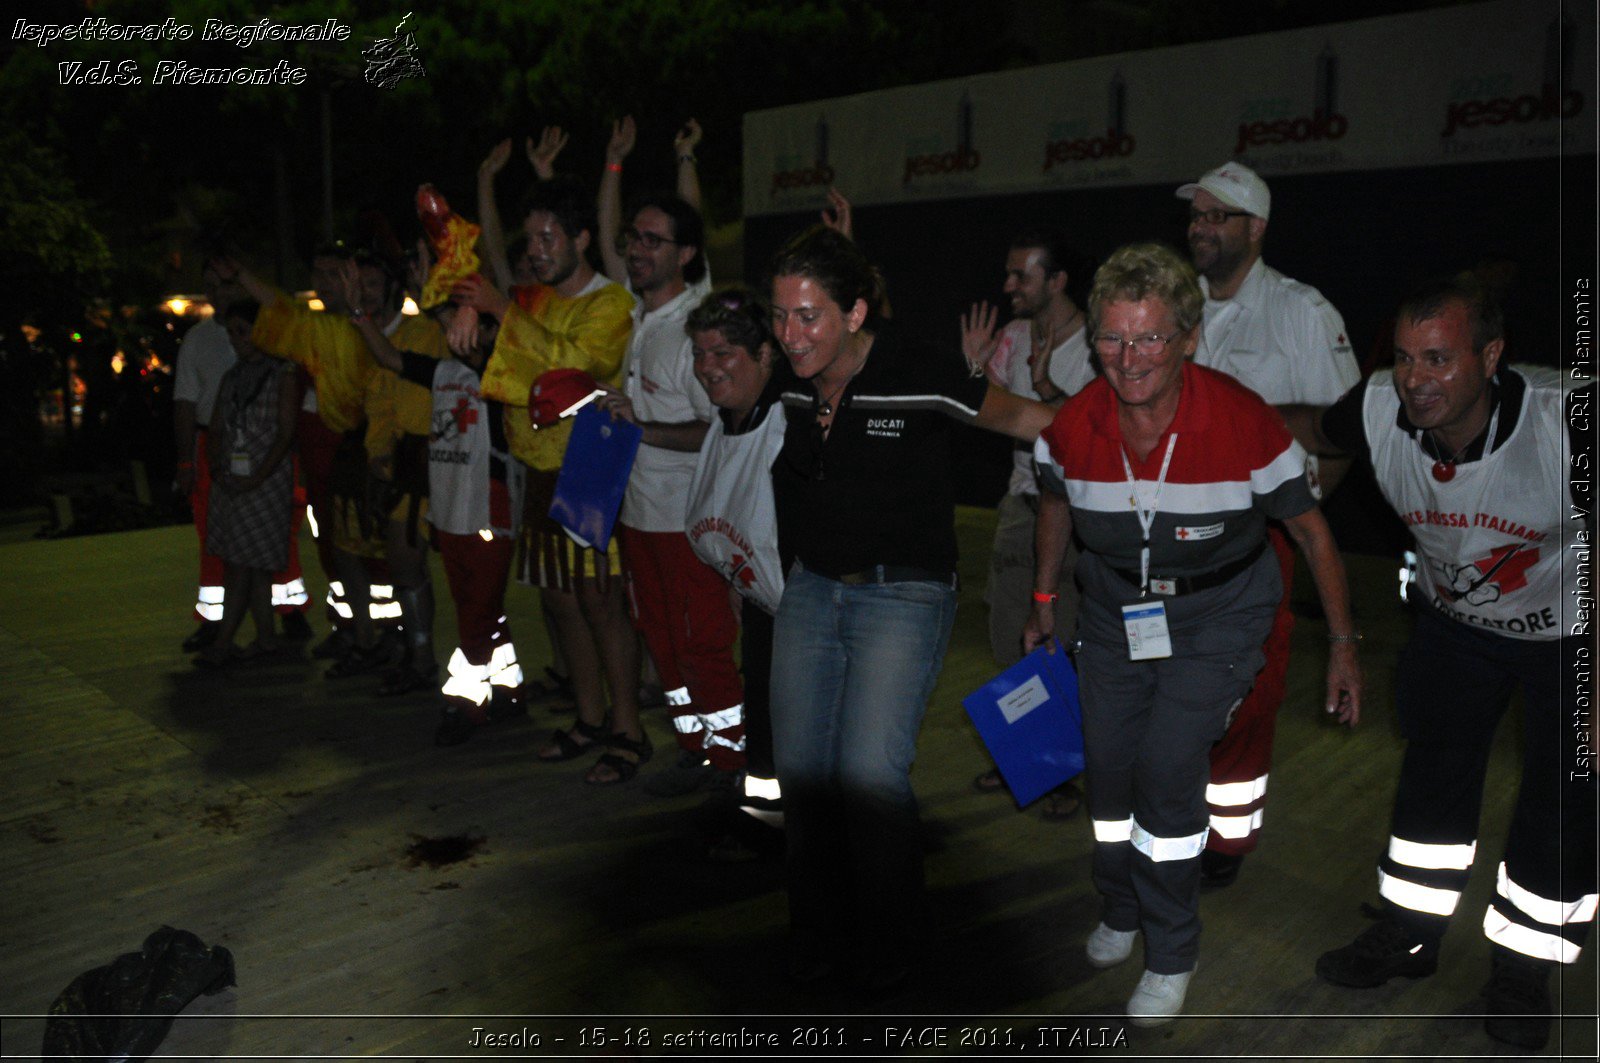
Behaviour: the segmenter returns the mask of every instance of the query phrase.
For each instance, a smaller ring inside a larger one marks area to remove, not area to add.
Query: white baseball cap
[[[1238,162],[1229,162],[1206,173],[1196,182],[1185,184],[1178,188],[1175,194],[1178,198],[1193,200],[1197,190],[1203,189],[1233,209],[1243,210],[1264,220],[1269,218],[1271,198],[1266,182],[1250,168]]]

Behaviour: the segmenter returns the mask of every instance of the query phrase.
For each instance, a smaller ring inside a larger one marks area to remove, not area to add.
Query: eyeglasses
[[[1191,210],[1189,214],[1189,221],[1191,225],[1202,221],[1211,226],[1221,226],[1230,218],[1251,216],[1249,211],[1230,211],[1219,208],[1214,208],[1209,210]]]
[[[1160,355],[1171,341],[1181,334],[1181,330],[1166,336],[1154,333],[1125,338],[1120,335],[1112,333],[1097,333],[1093,338],[1093,345],[1097,353],[1105,357],[1117,357],[1125,347],[1131,347],[1143,356],[1152,357]]]
[[[648,251],[656,251],[663,243],[670,244],[679,244],[680,242],[653,232],[643,232],[631,226],[623,230],[617,239],[617,247],[619,251],[625,251],[632,245],[636,243]]]

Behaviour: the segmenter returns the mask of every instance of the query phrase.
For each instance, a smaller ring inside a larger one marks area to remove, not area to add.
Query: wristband
[[[187,470],[195,468],[195,463],[192,461],[187,461],[183,462],[179,462],[176,467],[180,470]]]
[[[1054,593],[1048,593],[1037,591],[1032,592],[1032,598],[1035,603],[1055,603],[1058,599],[1058,595]]]
[[[1341,635],[1328,634],[1327,641],[1331,643],[1360,643],[1363,639],[1363,635],[1358,632],[1353,634]]]
[[[605,165],[606,172],[621,173],[623,169],[621,162],[612,162],[608,161]]]
[[[678,155],[678,161],[681,163],[697,164],[697,159],[695,155],[691,153]]]
[[[351,322],[358,325],[367,321],[368,315],[362,310],[358,308],[351,311],[348,316]]]

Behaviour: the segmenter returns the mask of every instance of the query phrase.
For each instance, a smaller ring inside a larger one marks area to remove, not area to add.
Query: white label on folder
[[[1013,724],[1034,709],[1050,700],[1050,695],[1039,675],[1034,675],[1021,685],[997,700],[997,705],[1008,724]]]
[[[1172,646],[1166,618],[1165,603],[1161,602],[1143,601],[1123,606],[1122,610],[1130,660],[1145,660],[1172,657]]]

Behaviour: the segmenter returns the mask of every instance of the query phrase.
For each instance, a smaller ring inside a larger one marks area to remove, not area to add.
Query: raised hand
[[[621,164],[634,148],[637,134],[635,122],[629,114],[613,124],[613,131],[606,149],[606,159],[608,163]]]
[[[431,247],[426,237],[418,237],[414,253],[407,266],[407,289],[414,297],[419,298],[425,287],[432,264]]]
[[[495,145],[481,162],[479,168],[479,176],[492,178],[502,170],[509,160],[511,152],[511,140],[507,138]]]
[[[830,186],[827,196],[829,205],[821,212],[821,220],[824,225],[835,230],[847,238],[853,239],[852,207],[850,202],[836,187]]]
[[[350,259],[343,259],[338,266],[338,276],[340,287],[346,306],[353,308],[360,306],[362,301],[359,267],[356,262]]]
[[[691,117],[677,133],[674,139],[674,150],[677,157],[692,156],[703,136],[703,132],[697,120]]]
[[[532,137],[527,138],[525,145],[527,156],[540,181],[548,181],[554,177],[554,161],[568,143],[569,136],[558,126],[545,126],[541,132],[540,137],[536,145]]]
[[[998,345],[995,330],[998,318],[998,309],[992,304],[984,302],[972,304],[970,311],[961,317],[961,347],[970,370],[976,375],[984,372],[993,356]]]

